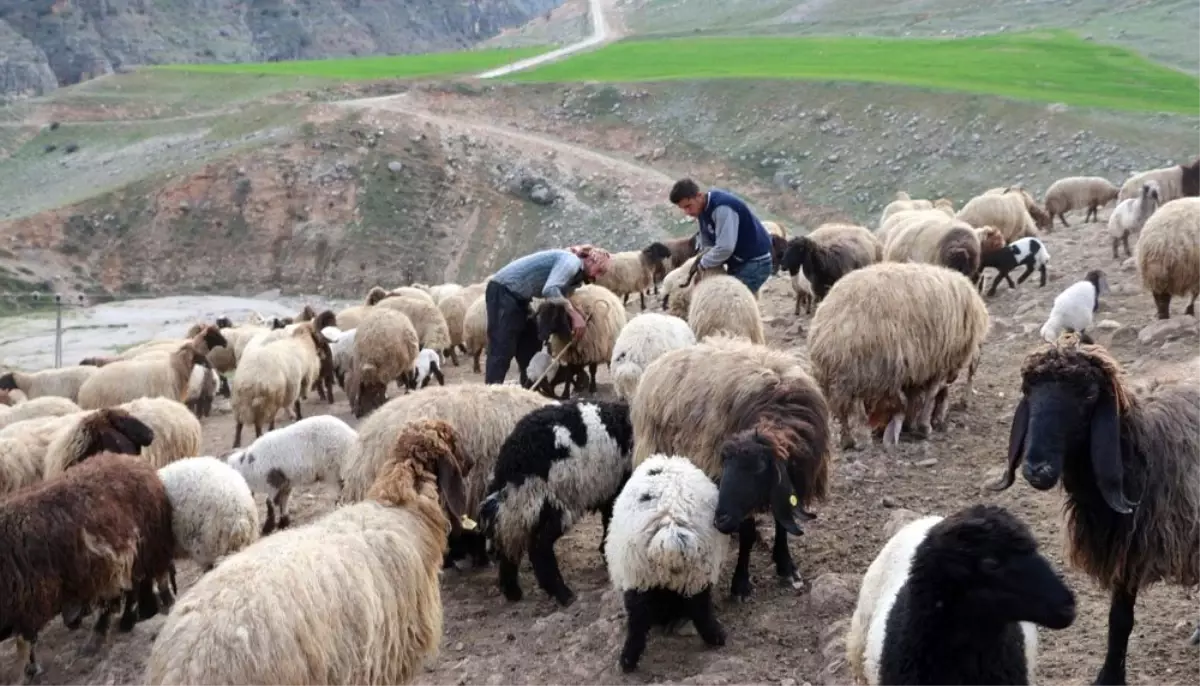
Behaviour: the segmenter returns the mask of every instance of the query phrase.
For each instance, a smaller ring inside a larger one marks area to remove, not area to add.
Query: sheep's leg
[[[517,602],[523,599],[523,592],[519,583],[519,559],[515,560],[509,558],[503,554],[498,554],[498,584],[505,598],[512,602]]]
[[[589,392],[593,394],[597,393],[597,386],[596,382],[598,363],[592,363],[588,365],[589,371]]]
[[[640,307],[643,312],[646,308],[645,299],[645,295],[644,291],[639,291],[639,295]]]
[[[945,430],[946,424],[946,418],[948,411],[948,402],[949,384],[944,384],[938,391],[934,397],[934,401],[932,411],[931,428],[940,432]]]
[[[1043,264],[1039,269],[1039,287],[1045,287],[1047,280],[1047,273],[1046,266]]]
[[[1035,267],[1033,263],[1027,263],[1025,266],[1026,268],[1024,272],[1019,276],[1017,280],[1017,284],[1021,284],[1025,282],[1034,271]]]
[[[797,292],[795,299],[794,315],[797,316],[801,315],[800,309],[801,311],[801,295]]]
[[[732,578],[731,589],[731,594],[733,598],[744,602],[748,601],[753,589],[749,573],[749,555],[758,537],[758,533],[753,516],[745,518],[738,529],[739,549],[738,557]]]
[[[710,585],[698,594],[687,599],[687,605],[688,613],[697,631],[704,642],[711,646],[724,646],[726,638],[725,632],[715,613]]]
[[[473,372],[477,374],[481,373],[480,363],[480,359],[482,352],[482,350],[473,355]]]
[[[454,366],[458,366],[460,365],[456,350],[454,346],[451,346],[449,350],[448,354]]]
[[[243,427],[243,423],[239,420],[235,422],[235,434],[233,443],[232,447],[235,449],[239,447],[240,445]]]
[[[1188,306],[1185,309],[1185,314],[1192,316],[1195,316],[1195,305],[1197,298],[1199,294],[1193,294]]]
[[[1057,214],[1064,228],[1065,227],[1070,227],[1065,218],[1065,212]],[[1052,217],[1051,226],[1053,225],[1053,219]]]
[[[1098,209],[1099,209],[1097,205],[1093,205],[1089,207],[1088,214],[1084,221],[1098,221]]]
[[[23,632],[18,636],[16,643],[17,663],[24,662],[24,675],[26,683],[31,684],[40,683],[40,677],[44,672],[35,655],[38,638],[38,631]]]
[[[538,585],[565,608],[575,602],[576,596],[563,580],[554,549],[554,544],[565,532],[562,524],[563,514],[558,508],[548,505],[544,505],[533,533],[529,555]]]
[[[437,379],[440,385],[445,386],[445,378],[439,367],[435,365],[431,370],[431,375]],[[458,362],[455,362],[456,367],[457,366]]]
[[[301,409],[300,399],[298,398],[294,404],[294,408],[295,420],[297,421],[303,418],[302,414]]]
[[[138,583],[137,590],[138,621],[148,619],[155,616],[159,611],[159,601],[154,592],[154,580],[151,578],[145,578]]]
[[[627,293],[622,296],[622,304],[627,307],[628,302],[628,298],[629,294]]]
[[[836,415],[841,435],[841,448],[844,450],[852,450],[856,449],[856,444],[847,412],[840,412]]]
[[[118,630],[124,633],[131,632],[137,621],[137,594],[135,590],[128,590],[124,592],[124,609],[121,617],[119,621]]]
[[[1009,280],[1011,285],[1011,281],[1006,273],[998,270],[996,275],[993,279],[986,296],[989,297],[994,297],[1002,280]]]
[[[605,545],[615,505],[615,496],[601,506],[600,511],[602,522],[602,535],[599,546],[599,553],[604,556]]]
[[[287,511],[287,505],[291,490],[291,483],[285,480],[279,489],[275,497],[275,501],[280,513],[278,524],[278,528],[282,529],[287,528],[290,524],[290,517]],[[269,473],[268,478],[271,478]]]
[[[936,384],[922,393],[922,403],[917,425],[917,435],[927,439],[932,433],[934,429],[932,419],[940,397],[943,401],[943,406],[949,384]]]
[[[272,501],[272,497],[269,496],[266,502],[267,510],[267,517],[261,532],[261,535],[265,536],[276,528],[276,520],[274,508]]]
[[[119,609],[121,605],[120,598],[106,600],[91,634],[85,643],[79,650],[79,656],[93,656],[97,654],[107,638],[111,622],[111,618],[115,611]]]
[[[473,566],[480,568],[484,568],[490,565],[490,560],[487,548],[487,538],[476,531],[462,533],[468,551],[471,557]]]
[[[787,540],[788,532],[776,521],[772,556],[776,566],[777,576],[786,582],[790,582],[792,589],[800,590],[806,583],[798,570],[791,555]]]
[[[1117,684],[1122,685],[1126,683],[1126,660],[1129,637],[1134,626],[1135,620],[1134,610],[1138,590],[1118,587],[1112,593],[1110,606],[1106,656],[1099,674],[1094,684],[1107,685]]]
[[[1153,296],[1156,307],[1158,319],[1169,319],[1170,315],[1170,304],[1172,297],[1170,294],[1164,293],[1155,293]]]
[[[893,415],[885,429],[882,442],[885,450],[892,448],[898,444],[905,414],[904,412],[900,412]]]
[[[159,611],[160,614],[167,614],[174,603],[175,599],[171,589],[171,581],[174,574],[174,566],[172,562],[171,569],[157,577],[156,581],[156,585],[158,589]]]
[[[624,594],[624,602],[627,616],[626,639],[619,659],[622,671],[628,673],[635,670],[646,646],[646,640],[652,625],[653,611],[652,600],[649,593],[632,590],[627,590]]]

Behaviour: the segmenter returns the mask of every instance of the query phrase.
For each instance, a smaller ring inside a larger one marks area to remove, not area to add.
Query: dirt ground
[[[890,457],[875,447],[836,456],[832,494],[802,537],[791,539],[792,554],[813,588],[798,593],[777,584],[766,548],[755,550],[750,567],[756,589],[748,604],[732,603],[727,596],[732,564],[727,566],[717,595],[718,613],[730,636],[724,648],[707,649],[697,636],[652,636],[638,672],[623,676],[616,662],[625,628],[619,597],[609,587],[598,548],[599,518],[591,516],[561,541],[557,549],[566,580],[579,596],[574,606],[561,611],[536,586],[526,562],[522,572],[523,602],[507,603],[496,588],[495,568],[444,573],[445,632],[439,657],[417,681],[430,684],[572,683],[803,684],[849,683],[842,641],[861,575],[885,541],[884,525],[899,509],[946,514],[975,502],[997,502],[1010,508],[1032,526],[1046,554],[1062,568],[1062,492],[1037,493],[1021,480],[1002,495],[983,491],[980,486],[995,479],[1003,465],[1010,418],[1017,399],[1020,362],[1034,345],[1055,294],[1093,268],[1104,268],[1114,293],[1103,299],[1098,318],[1118,321],[1111,349],[1134,372],[1196,355],[1196,323],[1177,314],[1175,340],[1139,343],[1137,333],[1154,321],[1152,298],[1142,291],[1134,271],[1113,260],[1101,224],[1074,224],[1045,238],[1053,259],[1049,284],[1038,289],[1036,274],[1014,292],[1004,285],[990,303],[993,325],[969,410],[952,412],[950,428],[926,443],[906,444]],[[1195,590],[1158,584],[1140,595],[1127,666],[1131,684],[1197,684],[1197,650],[1184,645],[1199,614]],[[70,635],[57,620],[47,628],[38,647],[46,672],[42,683],[130,684],[139,682],[149,647],[164,618],[158,617],[139,624],[131,634],[113,634],[109,648],[97,658],[76,657],[88,627]],[[1088,579],[1069,569],[1065,573],[1079,600],[1075,625],[1060,632],[1041,630],[1040,681],[1056,684],[1089,684],[1100,668],[1105,646],[1108,601]],[[789,282],[782,277],[770,280],[761,299],[770,345],[803,351],[806,318],[794,318]],[[293,520],[300,524],[330,510],[334,494],[319,487],[302,490],[294,500]],[[232,420],[225,414],[205,420],[204,451],[215,455],[232,444]],[[332,407],[310,398],[305,413],[331,412],[353,423],[342,395]],[[481,382],[467,363],[449,369],[448,383]],[[197,568],[187,561],[180,568],[179,583],[182,594],[196,580]],[[6,649],[4,665],[13,665]]]

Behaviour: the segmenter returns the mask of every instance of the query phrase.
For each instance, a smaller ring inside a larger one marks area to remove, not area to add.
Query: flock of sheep
[[[518,357],[519,383],[445,385],[441,366],[461,349],[478,365],[486,344],[485,283],[371,289],[362,305],[267,321],[197,323],[183,338],[153,341],[72,367],[0,375],[0,639],[16,638],[26,678],[38,678],[37,636],[58,614],[69,629],[98,614],[84,652],[101,650],[115,612],[122,632],[160,612],[168,615],[149,653],[145,683],[408,683],[437,651],[442,634],[441,569],[497,561],[498,587],[510,602],[522,599],[518,567],[527,554],[538,586],[563,606],[576,602],[555,558],[555,543],[588,513],[600,512],[605,533],[599,550],[628,617],[621,669],[636,670],[653,624],[677,630],[690,621],[705,644],[723,646],[726,634],[711,601],[733,534],[739,539],[730,593],[747,599],[756,514],[768,513],[775,526],[771,558],[777,575],[799,589],[804,583],[788,545],[830,491],[836,427],[842,450],[855,449],[861,423],[889,450],[905,432],[920,440],[946,428],[950,388],[964,371],[964,409],[990,324],[982,271],[996,269],[990,294],[1018,265],[1045,275],[1054,220],[1119,201],[1109,221],[1114,250],[1134,236],[1137,268],[1163,319],[1173,298],[1200,295],[1200,161],[1137,174],[1120,189],[1100,178],[1072,177],[1052,184],[1041,204],[1019,186],[987,190],[961,207],[897,194],[875,229],[832,223],[790,240],[782,226],[769,222],[775,260],[809,313],[806,357],[767,346],[758,300],[741,282],[719,270],[694,269],[698,248],[692,236],[613,254],[613,269],[570,297],[589,325],[575,342],[562,306],[535,300]],[[1153,582],[1200,583],[1200,384],[1193,368],[1135,381],[1086,334],[1105,282],[1100,269],[1061,293],[1041,333],[1048,344],[1026,358],[1001,490],[1013,484],[1017,468],[1036,490],[1065,487],[1071,562],[1112,591],[1109,640],[1098,683],[1122,683],[1137,592]],[[1074,622],[1075,598],[1039,551],[1027,526],[1001,507],[979,505],[945,516],[920,518],[895,533],[866,572],[846,642],[853,677],[860,683],[1028,683],[1035,678],[1036,625],[1059,630]],[[310,523],[292,528],[287,503],[293,489],[317,483],[337,485],[339,507]],[[236,428],[230,452],[201,457],[201,425],[218,393],[230,397]],[[331,415],[301,416],[309,392],[332,404],[336,383],[361,421],[356,429]],[[570,389],[595,391],[598,365],[610,367],[615,400],[573,398]],[[204,574],[175,601],[175,560],[194,559]],[[646,312],[646,294],[661,295],[664,312]],[[267,520],[261,523],[253,494],[267,495]],[[637,295],[642,313],[626,314],[630,295]],[[242,447],[244,426],[253,424],[256,439]],[[275,429],[281,410],[292,422]]]

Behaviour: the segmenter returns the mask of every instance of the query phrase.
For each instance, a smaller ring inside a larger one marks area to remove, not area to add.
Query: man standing
[[[485,292],[488,346],[485,373],[485,384],[502,384],[515,355],[523,370],[539,347],[535,325],[530,321],[529,310],[531,299],[538,297],[564,304],[571,319],[573,336],[578,339],[586,327],[585,318],[572,306],[567,298],[582,283],[593,280],[606,271],[611,260],[608,251],[589,245],[583,245],[565,249],[543,250],[515,260],[496,272],[488,283]]]
[[[714,188],[702,193],[697,183],[687,177],[676,182],[669,193],[670,202],[698,221],[701,247],[711,247],[699,260],[700,269],[713,269],[725,264],[728,274],[742,281],[755,296],[772,272],[771,239],[761,222],[744,202],[729,192]]]

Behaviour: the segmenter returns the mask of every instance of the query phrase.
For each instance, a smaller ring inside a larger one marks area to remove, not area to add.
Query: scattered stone
[[[1160,345],[1168,341],[1188,336],[1194,336],[1198,334],[1196,318],[1188,315],[1183,315],[1164,320],[1158,320],[1143,328],[1138,335],[1139,342],[1143,345]]]
[[[400,173],[403,169],[403,164],[398,161],[390,161],[387,165],[388,169],[393,173]]]
[[[1125,326],[1112,333],[1110,340],[1110,346],[1119,346],[1130,345],[1138,340],[1138,332],[1136,328],[1131,326]]]
[[[1135,271],[1137,267],[1136,264],[1136,258],[1131,256],[1124,261],[1121,266],[1121,270],[1129,272]]]
[[[897,503],[895,499],[891,496],[882,496],[881,503],[883,507],[888,508],[893,508],[897,507]]]
[[[914,462],[914,466],[921,467],[932,467],[938,463],[938,458],[927,458]]]
[[[833,573],[824,573],[814,579],[809,593],[809,598],[815,611],[835,611],[848,610],[854,605],[857,583],[850,583],[844,575]]]
[[[884,526],[884,534],[885,538],[890,538],[904,526],[910,522],[920,518],[921,515],[911,510],[903,508],[898,508],[891,512]]]

